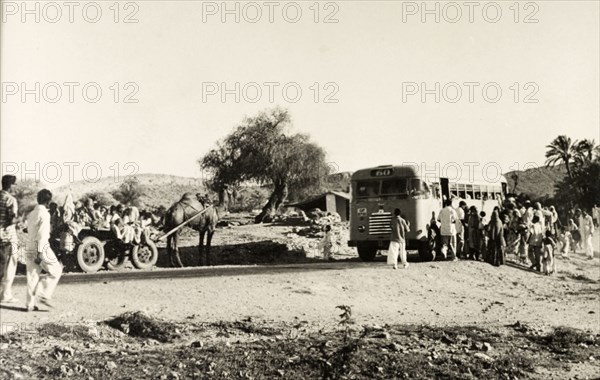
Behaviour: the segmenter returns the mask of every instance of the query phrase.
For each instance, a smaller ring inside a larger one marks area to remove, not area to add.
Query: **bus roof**
[[[381,179],[399,177],[424,177],[433,182],[438,182],[440,177],[449,179],[451,183],[457,182],[462,183],[483,185],[505,183],[507,179],[502,175],[498,175],[497,169],[490,167],[489,170],[490,177],[485,177],[481,166],[469,167],[462,167],[457,164],[446,167],[438,165],[436,166],[420,166],[416,165],[386,165],[361,169],[353,173],[351,179],[352,181],[374,179]],[[457,178],[460,170],[460,178]],[[494,174],[496,178],[491,177]]]

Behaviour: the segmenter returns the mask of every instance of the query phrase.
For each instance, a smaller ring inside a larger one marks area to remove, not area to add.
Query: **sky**
[[[0,75],[3,89],[0,107],[0,157],[3,174],[14,173],[21,179],[34,177],[54,186],[76,180],[141,173],[160,173],[194,177],[203,176],[196,162],[247,117],[274,106],[288,107],[293,119],[293,132],[306,133],[325,150],[333,171],[350,171],[383,164],[420,163],[497,165],[503,172],[544,164],[545,146],[558,135],[566,134],[575,139],[590,138],[600,142],[599,1],[588,1],[477,2],[471,7],[462,2],[350,1],[245,2],[157,1],[121,1],[73,2],[72,8],[61,3],[2,1],[2,22],[0,26]]]

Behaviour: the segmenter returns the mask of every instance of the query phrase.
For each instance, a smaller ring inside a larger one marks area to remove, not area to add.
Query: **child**
[[[323,238],[320,243],[319,247],[323,252],[323,258],[326,260],[333,260],[332,256],[334,249],[334,236],[331,230],[331,225],[325,225],[325,233]]]
[[[565,227],[563,227],[560,236],[560,240],[562,245],[561,250],[561,254],[562,258],[569,259],[569,253],[571,246],[572,237],[570,231]]]
[[[521,219],[517,228],[519,236],[519,263],[525,266],[528,255],[528,251],[529,229],[526,223]]]
[[[570,247],[573,253],[574,253],[576,252],[577,244],[578,246],[581,239],[581,235],[578,227],[575,223],[573,219],[569,219],[566,230],[569,231],[571,236]]]
[[[554,259],[554,251],[556,247],[556,244],[552,236],[552,232],[550,230],[546,230],[545,237],[542,242],[543,243],[542,264],[542,272],[548,275],[556,272],[556,267]]]

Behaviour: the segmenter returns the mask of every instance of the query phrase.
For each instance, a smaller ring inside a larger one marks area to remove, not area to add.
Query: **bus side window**
[[[480,186],[478,185],[473,185],[473,187],[474,199],[479,200],[481,199],[481,195]]]
[[[473,185],[466,185],[466,199],[474,199]]]
[[[458,188],[459,189],[458,194],[461,199],[466,199],[466,196],[465,185],[461,184],[457,184]]]

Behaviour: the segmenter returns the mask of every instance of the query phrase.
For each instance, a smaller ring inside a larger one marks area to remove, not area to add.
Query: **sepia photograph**
[[[600,0],[498,0],[494,1],[400,0],[216,0],[0,0],[0,379],[72,379],[76,380],[325,379],[600,380]]]

